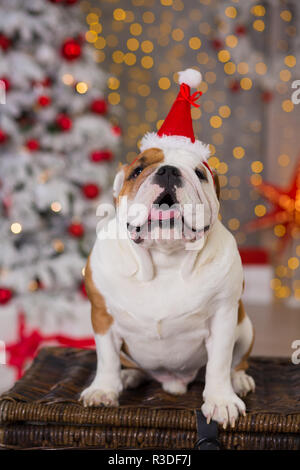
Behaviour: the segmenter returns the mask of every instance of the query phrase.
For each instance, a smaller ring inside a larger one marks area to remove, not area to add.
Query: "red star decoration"
[[[255,185],[256,190],[273,205],[273,209],[263,216],[249,223],[247,226],[251,231],[257,228],[267,228],[279,224],[284,227],[284,235],[280,238],[278,248],[281,252],[285,248],[286,244],[295,233],[299,231],[300,233],[300,158],[299,158],[294,174],[290,183],[287,188],[281,188],[266,182],[262,182],[258,185]]]
[[[38,329],[33,329],[31,332],[27,331],[26,324],[25,315],[21,312],[18,317],[18,323],[17,327],[18,337],[14,343],[7,344],[5,349],[8,357],[7,360],[7,365],[16,368],[16,378],[19,379],[22,377],[26,363],[34,358],[40,346],[48,342],[65,347],[82,348],[90,348],[94,347],[94,340],[92,337],[82,338],[75,338],[64,336],[59,334],[55,335],[45,335]]]

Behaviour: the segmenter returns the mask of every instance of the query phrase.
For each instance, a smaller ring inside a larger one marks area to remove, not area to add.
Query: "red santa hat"
[[[180,90],[176,99],[161,127],[157,133],[147,133],[142,139],[140,145],[141,152],[152,147],[164,149],[176,148],[185,149],[198,155],[200,161],[206,162],[210,153],[208,145],[200,141],[195,139],[191,115],[191,106],[197,107],[201,106],[196,102],[203,92],[197,91],[191,95],[189,89],[195,88],[201,83],[202,77],[200,72],[194,69],[187,69],[179,73],[179,78],[178,82],[180,86]]]

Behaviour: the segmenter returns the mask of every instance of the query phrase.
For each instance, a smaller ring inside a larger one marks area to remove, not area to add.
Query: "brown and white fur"
[[[226,427],[228,423],[234,425],[239,413],[245,414],[245,404],[237,395],[244,396],[255,388],[253,379],[245,372],[254,337],[252,325],[244,310],[241,298],[243,287],[243,271],[235,239],[218,218],[219,204],[212,176],[198,156],[186,150],[152,148],[144,151],[133,165],[124,165],[116,176],[114,187],[116,203],[120,205],[122,196],[127,196],[129,205],[135,203],[143,203],[148,209],[150,217],[152,204],[165,191],[172,191],[179,205],[204,203],[204,227],[193,227],[193,217],[184,222],[188,228],[184,237],[164,239],[162,227],[155,227],[158,232],[155,240],[146,239],[147,219],[128,225],[128,237],[124,239],[97,238],[86,267],[85,276],[86,289],[92,306],[92,319],[98,359],[96,375],[91,385],[82,392],[81,399],[85,406],[117,406],[120,392],[125,388],[134,388],[150,377],[159,381],[166,392],[173,394],[184,394],[200,368],[206,365],[206,377],[202,410],[208,421],[212,418]],[[166,165],[176,169],[173,181],[171,174],[161,182],[160,177]],[[127,367],[121,370],[121,363]]]

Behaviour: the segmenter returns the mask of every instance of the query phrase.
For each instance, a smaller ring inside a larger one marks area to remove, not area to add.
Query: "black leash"
[[[200,450],[221,450],[221,445],[218,439],[218,423],[215,421],[211,421],[208,425],[206,419],[201,410],[196,410],[197,428],[197,434],[198,438],[195,444],[195,449]]]

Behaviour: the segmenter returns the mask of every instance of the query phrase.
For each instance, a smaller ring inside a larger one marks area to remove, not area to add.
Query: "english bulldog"
[[[165,392],[176,395],[184,394],[202,366],[206,366],[206,372],[202,411],[208,422],[212,419],[226,426],[234,426],[239,414],[245,414],[245,405],[241,398],[255,388],[254,379],[246,373],[248,357],[252,348],[254,336],[252,324],[245,312],[241,298],[243,287],[243,270],[235,239],[219,219],[218,181],[206,162],[208,151],[204,144],[201,151],[191,143],[184,148],[169,145],[162,136],[160,147],[148,144],[133,163],[122,166],[115,177],[114,194],[117,210],[115,217],[108,222],[110,226],[121,226],[123,236],[102,237],[103,227],[99,232],[85,269],[85,286],[91,305],[91,315],[98,359],[96,375],[91,385],[82,392],[81,399],[85,406],[117,406],[119,396],[123,389],[136,387],[150,378],[157,380]],[[144,208],[133,215],[130,210],[137,207]],[[120,215],[125,200],[128,210]],[[196,217],[198,207],[202,208],[202,216]]]

